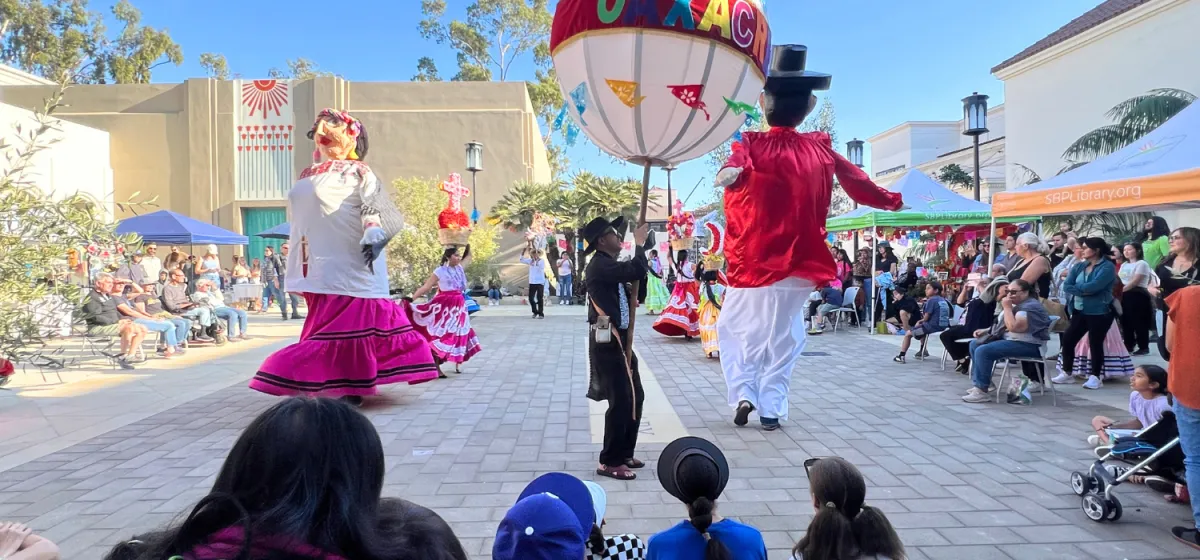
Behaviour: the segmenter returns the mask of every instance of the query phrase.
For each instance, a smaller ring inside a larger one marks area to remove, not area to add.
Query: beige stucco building
[[[105,131],[71,122],[57,122],[55,127],[38,136],[35,144],[30,144],[29,132],[37,129],[40,125],[36,112],[26,108],[0,103],[0,142],[4,146],[0,158],[4,163],[6,176],[12,170],[14,180],[36,187],[46,195],[58,200],[76,194],[83,194],[93,199],[111,215],[113,208],[113,179],[110,164],[110,135]],[[46,86],[51,82],[20,70],[0,65],[0,86]],[[16,169],[19,160],[26,152],[32,152],[21,170]]]
[[[349,111],[366,125],[371,143],[367,163],[384,180],[412,177],[442,177],[458,171],[469,185],[470,173],[465,170],[465,143],[473,141],[484,143],[484,170],[478,174],[478,208],[485,214],[516,180],[549,181],[551,173],[537,123],[524,82],[375,83],[325,77],[306,80],[236,80],[192,79],[176,84],[88,85],[70,87],[58,118],[108,133],[112,196],[116,201],[155,198],[155,205],[251,236],[250,257],[259,255],[263,241],[253,235],[285,220],[286,195],[299,171],[311,164],[313,145],[305,136],[318,110],[328,107]],[[42,84],[0,86],[0,102],[24,109],[38,108],[55,86]],[[520,240],[513,236],[502,243],[502,249],[519,246]],[[223,257],[242,252],[244,248],[223,248]]]
[[[1176,88],[1200,95],[1200,0],[1108,0],[992,69],[993,74],[1004,82],[1006,114],[1007,183],[1010,189],[1023,183],[1024,171],[1018,164],[1029,167],[1044,178],[1054,176],[1067,164],[1062,157],[1064,150],[1083,134],[1112,122],[1105,114],[1118,103],[1157,88]],[[1171,225],[1200,225],[1200,211],[1162,212]]]

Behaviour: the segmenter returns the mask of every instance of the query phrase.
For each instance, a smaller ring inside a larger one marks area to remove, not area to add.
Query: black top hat
[[[657,475],[664,489],[670,494],[681,501],[689,504],[699,497],[704,497],[715,502],[727,485],[730,473],[727,459],[718,447],[710,441],[697,437],[687,436],[671,442],[660,455],[657,467]],[[718,472],[718,485],[701,496],[685,495],[678,485],[677,476],[678,470],[683,460],[696,455],[705,457],[714,463]]]
[[[582,230],[582,237],[586,244],[582,255],[587,255],[595,251],[598,239],[610,231],[619,232],[624,229],[625,225],[624,217],[618,217],[610,222],[610,221],[602,217],[591,220]]]
[[[830,88],[832,76],[828,74],[806,71],[807,46],[791,44],[774,46],[771,61],[771,65],[767,76],[766,87],[767,91],[794,90],[826,90]]]

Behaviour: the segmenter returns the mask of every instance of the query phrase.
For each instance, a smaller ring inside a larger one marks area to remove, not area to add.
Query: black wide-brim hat
[[[728,461],[720,449],[710,441],[698,437],[688,436],[673,441],[665,448],[659,458],[657,466],[657,475],[663,487],[669,494],[685,503],[690,503],[701,496],[715,501],[724,490],[728,482],[730,473]],[[714,463],[719,473],[719,481],[717,487],[713,490],[711,495],[699,496],[686,495],[680,490],[677,479],[678,470],[684,459],[697,455],[705,457]]]
[[[821,90],[828,90],[831,86],[832,76],[828,74],[806,71],[807,46],[802,45],[788,44],[774,46],[770,66],[765,85],[765,89],[768,93],[777,94],[800,93]]]
[[[587,255],[595,251],[597,242],[600,237],[609,232],[610,229],[620,235],[625,228],[625,221],[624,217],[620,216],[611,221],[602,217],[596,218],[589,222],[582,230],[582,237],[585,242],[585,247],[583,251],[583,255]]]

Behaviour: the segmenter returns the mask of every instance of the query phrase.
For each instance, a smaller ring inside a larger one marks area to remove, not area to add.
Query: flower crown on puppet
[[[444,246],[466,246],[472,230],[468,214],[462,209],[461,200],[470,192],[461,182],[461,176],[457,173],[451,173],[439,188],[448,195],[448,201],[446,207],[438,214],[439,242]]]
[[[672,250],[684,250],[690,248],[694,240],[695,218],[691,212],[684,211],[682,201],[676,200],[674,206],[675,211],[668,221],[667,228]]]
[[[704,223],[705,228],[712,234],[712,243],[705,249],[701,251],[704,267],[709,270],[718,270],[724,267],[725,261],[723,254],[725,234],[723,226],[719,223],[714,221]]]
[[[346,123],[346,134],[354,143],[347,157],[350,160],[361,160],[366,151],[364,128],[361,122],[344,111],[340,111],[330,108],[325,108],[320,111],[307,135],[308,139],[314,139],[319,125],[322,120],[338,121]],[[314,151],[314,161],[318,161],[318,155]],[[361,146],[363,153],[358,153]]]

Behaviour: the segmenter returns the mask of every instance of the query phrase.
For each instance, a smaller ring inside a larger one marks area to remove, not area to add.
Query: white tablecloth
[[[261,284],[235,284],[233,287],[233,297],[234,301],[255,300],[262,297],[262,290],[263,288]]]

